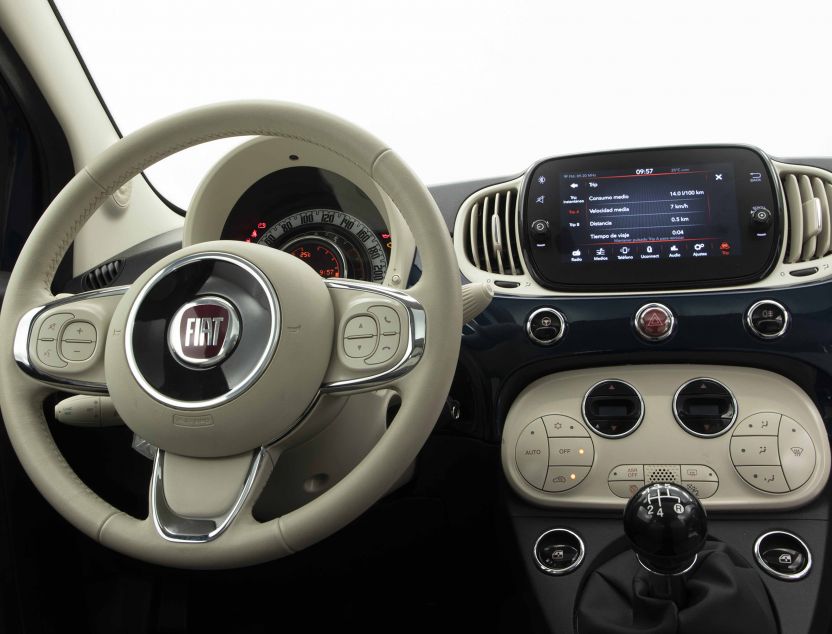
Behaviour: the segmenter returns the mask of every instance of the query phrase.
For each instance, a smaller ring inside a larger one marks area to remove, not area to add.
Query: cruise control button
[[[816,459],[816,451],[810,436],[803,427],[789,417],[783,415],[778,436],[780,452],[780,459],[785,476],[790,489],[795,490],[807,482],[814,470]]]
[[[548,469],[549,455],[549,445],[543,421],[539,418],[525,427],[518,439],[515,451],[515,458],[518,469],[523,477],[530,485],[542,490]]]
[[[619,497],[629,499],[644,486],[644,480],[638,480],[634,481],[628,480],[616,480],[614,481],[608,481],[608,485],[613,494]]]
[[[714,495],[718,487],[718,482],[704,481],[686,481],[682,480],[682,486],[684,487],[699,499],[705,499]]]
[[[377,334],[364,337],[356,338],[347,338],[343,340],[344,351],[347,356],[354,358],[364,358],[370,356],[375,349],[378,339]]]
[[[562,492],[577,486],[588,474],[591,468],[583,466],[549,466],[544,486],[544,491],[551,492]]]
[[[549,461],[550,465],[578,465],[591,466],[593,462],[594,454],[593,444],[590,438],[586,437],[582,438],[566,438],[561,437],[549,439]]]
[[[83,342],[63,341],[60,342],[60,353],[63,358],[67,360],[76,362],[85,361],[91,357],[95,348],[95,343],[91,342]]]
[[[561,415],[547,415],[542,417],[546,428],[546,432],[549,437],[588,437],[589,435],[585,427],[577,421],[569,417]]]
[[[56,340],[45,340],[41,339],[36,342],[36,355],[39,361],[45,365],[50,367],[59,368],[66,367],[67,363],[58,356]]]
[[[781,414],[772,412],[763,412],[754,414],[746,418],[738,424],[734,432],[733,436],[745,436],[766,435],[777,436],[780,424]]]
[[[639,464],[623,464],[615,467],[611,470],[608,476],[608,481],[640,480],[644,481],[644,475],[643,466]]]
[[[735,436],[731,438],[730,447],[731,458],[734,465],[738,466],[747,465],[780,465],[780,456],[778,450],[777,438],[772,436]]]
[[[365,315],[353,317],[349,320],[345,327],[344,336],[347,338],[373,336],[378,334],[378,330],[375,319],[370,316]]]
[[[763,491],[771,493],[785,493],[789,491],[782,469],[778,466],[737,466],[736,468],[741,477],[749,484],[754,487]]]
[[[379,340],[378,346],[375,353],[364,361],[369,365],[375,365],[387,362],[394,356],[399,346],[401,336],[397,333],[382,334]]]

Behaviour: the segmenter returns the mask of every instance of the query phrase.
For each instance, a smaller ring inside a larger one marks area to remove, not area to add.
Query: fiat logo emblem
[[[239,338],[240,330],[240,322],[237,312],[231,303],[219,297],[212,296],[199,298],[181,306],[174,315],[168,330],[168,345],[175,359],[186,366],[200,368],[212,367],[222,362],[233,350]]]

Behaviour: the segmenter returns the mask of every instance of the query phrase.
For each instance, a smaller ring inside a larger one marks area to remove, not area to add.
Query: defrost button
[[[783,415],[780,427],[778,439],[779,443],[781,464],[790,489],[795,490],[807,482],[814,470],[816,459],[816,451],[811,438],[804,428],[795,421]]]

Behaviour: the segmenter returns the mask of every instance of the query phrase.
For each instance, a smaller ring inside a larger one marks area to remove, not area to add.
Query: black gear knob
[[[652,572],[663,575],[679,575],[691,567],[705,542],[707,533],[707,519],[705,511],[698,499],[686,489],[676,484],[658,483],[644,486],[631,498],[625,508],[623,521],[625,532],[641,564]]]

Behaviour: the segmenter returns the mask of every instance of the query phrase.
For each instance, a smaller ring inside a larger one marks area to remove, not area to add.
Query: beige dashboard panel
[[[279,170],[297,167],[314,167],[336,173],[353,183],[367,195],[378,210],[393,237],[393,247],[384,285],[401,288],[405,287],[415,252],[415,243],[403,217],[390,198],[365,171],[346,157],[314,143],[287,137],[257,137],[237,147],[222,158],[207,174],[196,191],[185,220],[183,246],[220,239],[223,227],[234,205],[246,190],[262,178]]]
[[[509,411],[503,432],[501,454],[503,470],[513,490],[526,500],[544,507],[609,509],[622,508],[630,495],[647,479],[673,479],[694,486],[706,509],[779,510],[798,507],[812,500],[824,489],[830,473],[830,448],[824,423],[811,399],[796,384],[777,374],[752,368],[694,365],[645,365],[586,369],[547,376],[532,383],[517,397]],[[672,407],[674,395],[682,384],[704,376],[720,382],[732,392],[737,404],[736,421],[725,434],[704,439],[690,434],[676,421]],[[624,437],[606,439],[587,426],[582,413],[583,397],[591,387],[610,378],[624,381],[636,388],[644,403],[644,417],[636,431]],[[551,458],[550,447],[573,456]]]

